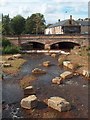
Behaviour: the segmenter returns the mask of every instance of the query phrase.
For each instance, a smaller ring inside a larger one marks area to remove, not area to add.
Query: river
[[[81,77],[83,76],[75,76],[70,79],[65,80],[63,85],[56,85],[51,83],[52,78],[56,77],[60,75],[60,73],[64,72],[65,70],[58,65],[58,56],[55,58],[52,57],[48,55],[42,54],[38,53],[40,54],[31,54],[23,55],[23,58],[27,60],[27,62],[23,64],[19,72],[15,75],[5,75],[4,78],[2,85],[2,95],[3,99],[8,105],[7,109],[4,109],[3,112],[3,118],[8,118],[12,117],[11,113],[12,111],[12,107],[13,105],[15,109],[18,108],[19,108],[19,117],[30,118],[28,117],[33,118],[87,118],[88,116],[88,81],[83,78]],[[19,81],[24,77],[28,75],[29,75],[33,74],[31,73],[32,69],[36,68],[36,67],[44,69],[47,73],[43,75],[38,75],[34,76],[37,77],[37,80],[31,82],[30,84],[33,85],[34,88],[37,96],[40,101],[44,101],[44,100],[49,98],[52,96],[59,96],[64,98],[71,103],[72,107],[72,108],[70,111],[66,112],[59,113],[59,112],[48,107],[41,102],[36,110],[31,111],[27,110],[23,110],[20,106],[20,102],[21,100],[24,96],[23,90],[20,86],[20,85]],[[40,65],[43,62],[48,60],[52,62],[50,63],[53,64],[49,67],[44,67]]]

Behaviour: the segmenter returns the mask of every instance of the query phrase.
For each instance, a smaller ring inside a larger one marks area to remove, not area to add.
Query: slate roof
[[[65,20],[64,20],[54,24],[49,26],[48,28],[50,28],[60,26],[64,26],[64,25],[68,20],[69,19]],[[76,22],[83,26],[90,26],[90,20],[89,22],[87,21],[83,21],[77,20]]]
[[[78,20],[76,21],[81,24],[83,26],[90,26],[90,21],[84,21],[86,20],[82,21]]]
[[[67,21],[68,20],[65,20],[61,21],[52,25],[51,24],[48,28],[56,27],[59,26],[63,26]]]

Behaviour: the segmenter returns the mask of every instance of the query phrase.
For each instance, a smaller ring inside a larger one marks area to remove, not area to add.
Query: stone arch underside
[[[80,46],[80,44],[78,43],[68,41],[65,41],[61,42],[57,42],[50,45],[50,49],[72,49],[76,46]]]
[[[32,42],[27,42],[22,44],[21,46],[23,50],[40,50],[44,49],[44,45],[45,46],[43,43],[31,41]]]

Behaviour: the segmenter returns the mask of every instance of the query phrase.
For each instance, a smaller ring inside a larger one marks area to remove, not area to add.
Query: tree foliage
[[[43,15],[39,13],[35,13],[37,14],[32,14],[31,16],[27,18],[25,26],[25,32],[28,34],[42,34],[44,32],[45,26],[45,22],[44,15]]]
[[[2,14],[2,34],[5,35],[11,35],[12,33],[11,25],[11,21],[9,17],[9,15],[5,15],[4,17]]]
[[[15,16],[11,21],[11,24],[13,31],[15,35],[19,35],[24,31],[25,25],[25,19],[20,15]]]
[[[2,15],[2,31],[3,35],[18,35],[18,36],[22,34],[40,34],[44,33],[45,28],[46,28],[44,15],[40,13],[36,13],[34,14],[30,15],[32,16],[27,17],[27,19],[26,19],[20,15],[17,15],[11,19],[10,20],[9,15]]]
[[[4,47],[4,48],[8,46],[12,46],[11,45],[10,41],[4,38],[3,40],[2,38],[2,47]]]

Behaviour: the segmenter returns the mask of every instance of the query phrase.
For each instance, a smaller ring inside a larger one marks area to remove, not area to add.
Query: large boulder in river
[[[48,106],[54,109],[60,111],[58,112],[68,111],[72,108],[71,107],[70,103],[65,100],[64,98],[58,97],[50,97],[52,98],[48,99]]]
[[[22,58],[22,55],[20,54],[16,54],[12,56],[15,58]]]
[[[45,61],[44,63],[43,61],[43,66],[46,67],[50,66],[50,61]]]
[[[90,79],[90,74],[89,70],[83,70],[82,75],[85,76],[85,77]]]
[[[33,90],[33,86],[29,86],[24,89],[24,94],[25,96],[34,95],[35,93],[34,88]]]
[[[32,73],[35,74],[45,74],[46,72],[46,71],[38,68],[34,68],[36,69],[32,70]]]
[[[63,61],[63,66],[64,66],[72,70],[76,70],[79,66],[78,64],[72,63],[69,61]]]
[[[22,108],[31,109],[36,107],[37,105],[37,97],[35,95],[31,95],[27,97],[22,99],[21,102],[22,103],[20,103]]]
[[[52,79],[52,83],[57,84],[62,84],[63,82],[62,78],[60,77],[56,77]]]
[[[70,61],[63,61],[63,65],[66,67],[68,67],[68,66],[70,63]]]
[[[60,77],[63,79],[70,78],[73,76],[73,73],[69,71],[66,71],[61,74],[60,73]]]
[[[58,60],[59,65],[63,65],[63,60],[64,62],[67,58],[66,55],[63,55],[59,57]]]

